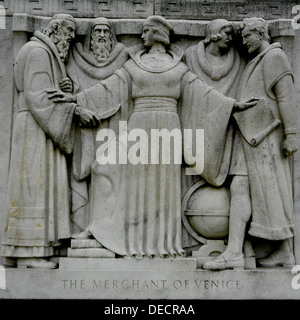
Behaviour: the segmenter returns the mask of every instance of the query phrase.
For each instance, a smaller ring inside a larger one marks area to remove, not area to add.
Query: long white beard
[[[106,38],[105,41],[106,42],[100,42],[100,39],[94,39],[92,36],[91,43],[91,47],[94,54],[95,58],[98,62],[102,62],[106,60],[110,55],[112,47],[112,42],[110,38]]]

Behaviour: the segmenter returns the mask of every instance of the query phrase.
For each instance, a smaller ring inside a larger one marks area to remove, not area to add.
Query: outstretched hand
[[[49,89],[45,91],[48,93],[48,99],[53,99],[53,102],[58,103],[72,103],[72,102],[76,103],[77,101],[77,100],[76,96],[69,93],[64,92],[60,90],[54,89]]]
[[[244,102],[240,102],[236,101],[234,104],[235,111],[242,111],[252,107],[255,106],[260,99],[252,97]]]

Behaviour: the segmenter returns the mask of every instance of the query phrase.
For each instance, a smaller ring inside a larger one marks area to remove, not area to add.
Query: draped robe
[[[71,175],[70,179],[72,199],[72,208],[71,219],[73,232],[83,231],[87,226],[89,221],[89,200],[90,168],[91,164],[95,159],[95,129],[81,128],[77,126],[72,162]],[[113,48],[108,58],[102,62],[95,61],[94,54],[90,48],[90,38],[91,30],[89,29],[83,43],[77,42],[72,49],[66,67],[68,75],[72,81],[74,86],[74,92],[77,93],[94,85],[110,76],[117,70],[121,68],[128,59],[128,53],[124,44],[120,43],[113,36]],[[101,122],[101,127],[109,127],[109,120]],[[81,169],[82,164],[87,170]]]
[[[59,89],[59,81],[66,76],[66,71],[55,46],[48,37],[36,30],[33,38],[21,48],[17,56],[14,70],[15,74],[16,88],[18,92],[18,107],[13,127],[12,144],[10,170],[7,194],[7,219],[3,236],[3,255],[10,257],[40,257],[53,255],[55,246],[60,245],[62,240],[70,237],[70,215],[68,173],[66,155],[72,151],[74,129],[72,124],[75,104],[71,103],[57,104],[48,99],[46,89],[52,88]]]
[[[292,130],[295,134],[295,102],[293,99],[293,92],[289,93],[279,92],[280,97],[276,97],[273,89],[275,84],[282,78],[288,76],[292,77],[292,71],[287,57],[283,51],[279,43],[273,43],[248,63],[242,77],[241,82],[238,99],[243,101],[254,96],[264,99],[265,103],[265,107],[270,109],[275,119],[281,122],[279,126],[265,137],[258,145],[254,146],[250,145],[243,136],[242,140],[249,177],[252,209],[252,220],[248,234],[258,237],[273,240],[281,240],[293,237],[295,233],[294,215],[291,174],[289,164],[289,159],[283,156],[282,151],[282,146],[285,136],[284,130]],[[287,109],[283,111],[279,109],[279,103],[284,102]],[[285,117],[280,112],[287,112]],[[289,123],[283,121],[284,118],[288,120]],[[242,111],[246,113],[252,110],[246,111]]]
[[[226,176],[221,167],[223,154],[219,151],[224,149],[225,137],[234,102],[232,98],[227,98],[217,91],[205,84],[189,71],[181,61],[183,52],[175,46],[170,46],[171,63],[161,69],[152,69],[141,61],[141,56],[146,51],[137,46],[130,51],[131,59],[111,77],[95,86],[78,94],[77,102],[81,106],[102,112],[121,104],[120,115],[124,119],[124,114],[128,115],[128,132],[119,132],[117,141],[118,149],[125,148],[122,137],[134,129],[143,129],[148,133],[153,129],[191,129],[195,133],[195,129],[204,129],[205,141],[204,149],[205,155],[204,171],[199,173],[214,185],[222,184]],[[181,166],[175,163],[163,164],[160,160],[159,164],[106,164],[102,165],[95,161],[92,166],[91,197],[91,219],[87,230],[107,248],[122,256],[150,257],[183,256],[184,252],[181,246]],[[185,161],[191,163],[189,156],[184,154]],[[194,148],[196,139],[194,135]]]

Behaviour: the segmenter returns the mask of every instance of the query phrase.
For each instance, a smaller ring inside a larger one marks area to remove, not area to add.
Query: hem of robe
[[[267,228],[263,226],[256,223],[251,222],[250,229],[248,233],[252,236],[269,240],[283,240],[294,237],[295,233],[295,227],[294,225],[290,225],[280,228]]]
[[[53,256],[54,254],[54,248],[53,246],[43,247],[30,247],[20,246],[2,245],[2,255],[5,257],[16,257],[14,258],[23,257],[44,257]]]

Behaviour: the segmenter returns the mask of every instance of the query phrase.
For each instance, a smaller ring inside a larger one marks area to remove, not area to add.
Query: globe
[[[228,189],[223,187],[221,188],[217,188],[209,186],[202,186],[194,191],[190,196],[187,202],[185,213],[185,215],[192,229],[199,235],[208,239],[223,239],[228,236],[229,228],[229,219],[230,197],[230,193]]]

